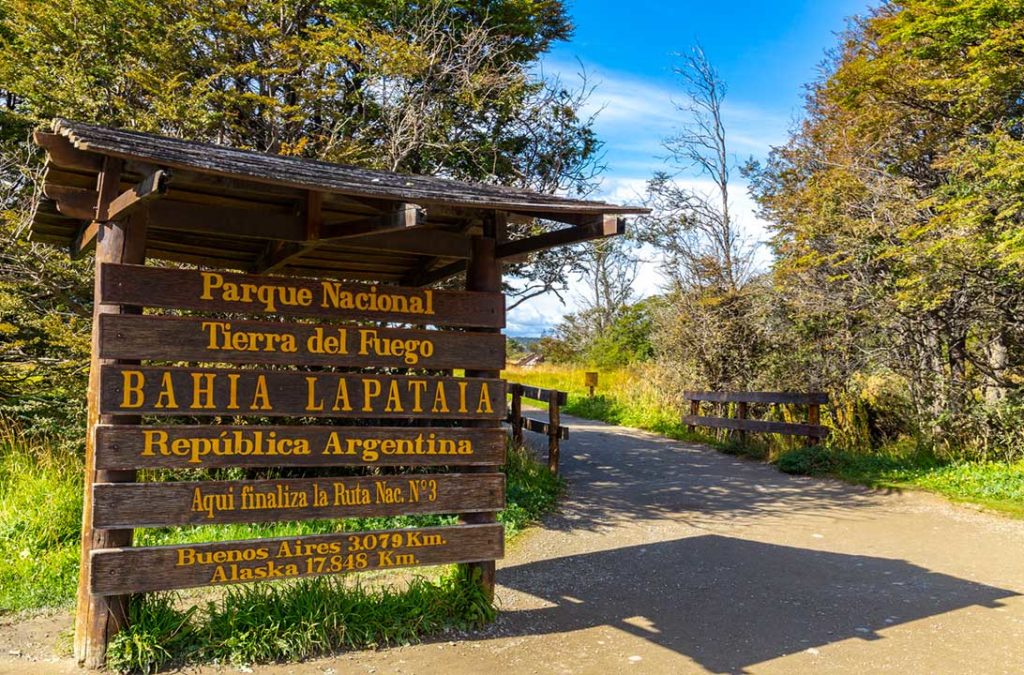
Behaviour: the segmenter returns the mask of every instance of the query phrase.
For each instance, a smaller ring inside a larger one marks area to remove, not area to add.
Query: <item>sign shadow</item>
[[[714,673],[746,672],[754,664],[848,639],[879,640],[885,628],[973,606],[995,608],[1018,593],[938,573],[901,560],[826,552],[714,535],[705,535],[546,560],[501,569],[499,577],[501,585],[545,600],[551,607],[503,612],[499,620],[501,636],[566,632],[610,625],[690,658]]]

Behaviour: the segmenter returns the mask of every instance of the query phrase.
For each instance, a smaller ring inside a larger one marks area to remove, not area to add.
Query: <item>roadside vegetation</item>
[[[599,385],[592,399],[584,385],[584,372],[597,368],[583,365],[544,365],[527,368],[511,368],[504,374],[509,380],[568,392],[568,404],[562,409],[568,414],[646,430],[680,440],[702,442],[726,452],[772,463],[786,473],[830,477],[877,488],[927,490],[959,502],[972,503],[1024,519],[1024,461],[991,459],[945,453],[911,439],[890,441],[880,446],[844,447],[842,430],[836,431],[833,441],[814,447],[802,447],[802,440],[774,434],[751,434],[747,445],[741,446],[732,441],[727,433],[710,430],[691,432],[679,421],[683,409],[680,402],[659,385],[656,368],[644,364],[599,371]],[[843,424],[842,414],[826,406],[822,413],[822,423],[835,430]]]

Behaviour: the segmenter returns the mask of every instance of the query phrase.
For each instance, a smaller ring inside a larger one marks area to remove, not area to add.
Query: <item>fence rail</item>
[[[508,391],[511,396],[511,403],[506,420],[512,427],[512,436],[514,444],[521,445],[523,441],[523,430],[546,435],[548,439],[548,466],[550,471],[557,475],[559,470],[560,441],[569,437],[569,429],[560,424],[560,408],[567,403],[567,393],[560,391],[509,382]],[[548,403],[548,423],[522,416],[522,401],[523,397]]]
[[[828,436],[829,431],[827,427],[820,425],[820,405],[828,405],[828,395],[823,392],[704,392],[686,391],[683,398],[689,402],[689,413],[681,417],[691,432],[698,426],[731,430],[739,432],[741,442],[745,442],[747,432],[770,433],[806,437],[808,444],[814,445]],[[807,407],[807,423],[797,423],[752,419],[748,416],[750,403],[776,405],[803,405]],[[719,416],[705,416],[700,414],[700,402],[725,403],[736,403],[736,417]]]

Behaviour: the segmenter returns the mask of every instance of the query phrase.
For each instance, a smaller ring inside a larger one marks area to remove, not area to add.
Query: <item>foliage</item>
[[[228,663],[237,666],[283,660],[296,661],[342,649],[362,649],[417,642],[422,636],[477,627],[493,619],[495,611],[478,583],[469,582],[461,570],[452,568],[436,579],[416,577],[404,589],[382,586],[369,587],[340,578],[321,577],[280,584],[256,584],[229,588],[220,600],[210,601],[204,606],[178,610],[180,603],[174,594],[148,594],[133,604],[130,626],[115,637],[108,649],[108,667],[119,672],[151,672],[171,663],[200,662]]]
[[[755,193],[775,230],[774,284],[782,314],[789,317],[788,344],[773,364],[782,379],[803,374],[838,393],[856,395],[857,382],[878,375],[899,377],[908,394],[904,429],[945,452],[972,452],[979,457],[1007,457],[1021,447],[1000,420],[1016,414],[1012,401],[1024,380],[1024,283],[1020,268],[1024,139],[1024,102],[1019,95],[1024,82],[1024,2],[988,0],[897,0],[885,4],[847,31],[825,77],[810,88],[806,119],[787,145],[775,150],[766,166],[749,167]]]
[[[1017,517],[1024,517],[1024,461],[966,461],[936,454],[930,447],[905,438],[880,440],[877,445],[860,448],[851,448],[837,442],[834,430],[829,443],[808,448],[799,445],[800,441],[767,434],[751,435],[747,445],[734,444],[726,435],[716,436],[703,433],[691,433],[679,421],[680,404],[659,381],[658,368],[622,369],[600,372],[600,395],[588,399],[582,370],[553,366],[541,366],[529,369],[511,370],[507,375],[511,381],[567,391],[570,399],[563,411],[582,417],[649,430],[675,439],[705,443],[723,451],[761,461],[770,460],[787,473],[832,477],[877,488],[929,490],[958,501],[973,503]],[[886,407],[885,381],[864,386],[869,393],[862,405]]]
[[[63,445],[51,443],[37,435],[29,436],[17,433],[12,425],[4,424],[0,426],[0,612],[23,608],[65,604],[74,596],[77,579],[83,472],[80,457]]]
[[[448,0],[413,3],[378,0],[357,3],[310,0],[240,2],[236,0],[141,2],[134,0],[8,0],[0,14],[0,410],[81,438],[92,286],[90,260],[69,262],[63,252],[26,242],[25,224],[38,187],[40,158],[29,142],[29,130],[57,116],[235,146],[398,171],[439,175],[550,192],[587,193],[598,170],[599,142],[580,111],[589,90],[584,80],[578,89],[535,75],[534,63],[554,42],[568,38],[573,29],[561,0],[471,2]],[[573,256],[546,253],[509,268],[528,287],[545,289],[563,284]],[[510,234],[517,237],[539,226],[514,224]]]

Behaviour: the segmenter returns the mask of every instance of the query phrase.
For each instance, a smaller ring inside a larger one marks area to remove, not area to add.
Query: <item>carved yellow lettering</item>
[[[122,386],[123,392],[121,408],[138,408],[142,406],[144,402],[144,394],[143,389],[145,382],[145,375],[140,371],[130,370],[126,370],[122,372]]]
[[[199,297],[203,300],[213,300],[212,290],[223,286],[224,280],[222,275],[211,272],[202,272],[203,286],[203,294]]]
[[[192,373],[193,387],[193,391],[191,409],[211,409],[215,407],[213,396],[215,375],[210,373]]]
[[[371,379],[364,378],[363,383],[363,403],[362,412],[373,412],[372,400],[381,394],[381,385],[379,381]]]
[[[272,407],[270,403],[268,389],[265,376],[260,374],[257,380],[252,402],[250,410],[272,411]]]
[[[143,430],[144,442],[142,456],[154,456],[158,451],[162,454],[167,454],[167,446],[168,432],[157,430]]]
[[[175,409],[179,406],[176,402],[172,377],[170,372],[164,372],[161,384],[161,391],[154,406],[156,408],[166,408]]]
[[[385,412],[404,412],[401,401],[401,398],[399,388],[399,384],[397,380],[392,380],[389,387],[388,398],[385,408]]]
[[[311,412],[324,411],[324,403],[321,398],[317,403],[315,392],[317,380],[317,376],[306,376],[307,388],[307,396],[306,411]]]
[[[443,383],[438,382],[436,386],[435,395],[432,408],[432,412],[437,413],[446,413],[450,412],[448,406]]]
[[[485,382],[481,384],[479,400],[476,412],[479,413],[493,413],[493,410],[489,394],[488,384]]]
[[[332,407],[332,411],[336,412],[341,411],[351,411],[352,409],[349,401],[349,397],[346,380],[339,378],[334,405]]]

